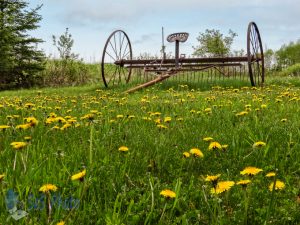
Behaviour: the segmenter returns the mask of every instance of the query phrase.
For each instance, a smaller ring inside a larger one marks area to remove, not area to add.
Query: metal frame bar
[[[218,63],[237,62],[248,62],[248,57],[246,56],[244,57],[224,57],[200,58],[180,58],[179,57],[178,62],[182,64],[185,63]],[[133,65],[138,64],[150,64],[154,62],[158,63],[161,60],[138,60],[140,59],[134,60],[129,60],[121,59],[123,60],[119,60],[115,61],[115,64],[121,66],[123,66],[127,64]],[[163,64],[173,64],[175,67],[176,63],[176,59],[165,59],[164,61],[163,59]],[[259,58],[257,58],[253,60],[262,60]]]

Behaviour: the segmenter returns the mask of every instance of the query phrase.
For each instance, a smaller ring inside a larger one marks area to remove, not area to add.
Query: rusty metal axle
[[[238,62],[248,62],[248,57],[244,56],[246,57],[221,57],[201,58],[179,58],[178,60],[180,64],[189,63],[219,63]],[[158,60],[141,60],[139,59],[135,60],[131,60],[121,59],[123,60],[118,60],[114,62],[114,64],[119,66],[123,66],[127,64],[132,65],[153,64],[154,63],[158,64],[161,62]],[[164,61],[163,59],[163,64],[173,64],[173,66],[174,66],[176,62],[175,59],[165,59]],[[145,65],[143,65],[144,68]]]

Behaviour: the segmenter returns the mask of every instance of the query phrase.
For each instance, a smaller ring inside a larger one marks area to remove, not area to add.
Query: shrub
[[[300,63],[299,63],[292,65],[286,68],[280,72],[280,75],[283,76],[300,76]]]
[[[45,70],[41,72],[41,77],[40,86],[70,86],[81,85],[91,83],[99,82],[98,79],[100,79],[100,69],[98,65],[94,64],[87,64],[81,61],[69,60],[48,60],[46,64]]]

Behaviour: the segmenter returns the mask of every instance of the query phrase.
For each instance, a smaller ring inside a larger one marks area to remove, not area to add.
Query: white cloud
[[[76,46],[80,46],[84,51],[91,52],[95,51],[95,46],[100,46],[104,44],[108,35],[113,29],[118,28],[125,29],[134,45],[141,49],[141,51],[159,49],[160,39],[160,27],[165,26],[167,34],[180,31],[186,31],[190,33],[190,39],[181,47],[184,48],[188,45],[196,45],[195,38],[199,31],[203,31],[208,28],[213,29],[219,29],[225,34],[230,28],[239,34],[236,40],[236,44],[237,48],[244,48],[246,31],[248,22],[253,21],[257,22],[262,35],[263,43],[267,45],[271,48],[278,48],[283,44],[300,38],[300,0],[252,0],[248,1],[242,0],[62,0],[30,0],[30,4],[33,5],[44,3],[43,12],[44,23],[48,26],[43,31],[53,33],[57,32],[59,26],[63,32],[65,27],[70,27],[71,31],[74,35]],[[169,49],[173,49],[172,45]]]

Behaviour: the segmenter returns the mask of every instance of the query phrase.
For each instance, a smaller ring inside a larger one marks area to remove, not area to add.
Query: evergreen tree
[[[21,0],[0,0],[0,89],[3,89],[15,87],[28,87],[34,83],[38,72],[44,69],[44,56],[43,52],[37,49],[37,44],[42,42],[42,40],[37,38],[32,37],[27,33],[38,28],[38,24],[42,18],[38,13],[38,10],[42,7],[40,6],[33,9],[28,9],[28,2]]]

